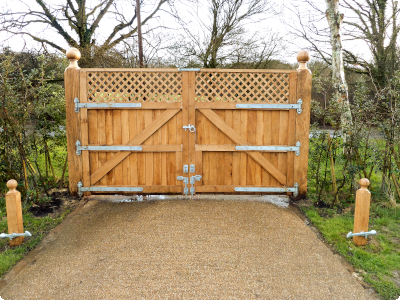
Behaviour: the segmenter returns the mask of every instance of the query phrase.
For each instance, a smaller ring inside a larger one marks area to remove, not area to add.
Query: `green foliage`
[[[6,48],[0,55],[0,180],[2,184],[12,178],[17,180],[20,184],[19,188],[24,198],[33,201],[37,201],[42,193],[47,193],[48,188],[55,184],[57,178],[54,169],[54,164],[63,165],[65,158],[65,154],[60,153],[59,148],[66,148],[65,119],[65,105],[64,90],[62,86],[55,82],[56,74],[58,77],[64,61],[56,57],[25,53],[13,53]],[[44,169],[40,163],[44,157],[45,163]]]
[[[373,286],[373,287],[383,298],[388,300],[395,299],[400,295],[400,287],[394,283],[394,272],[399,272],[400,268],[400,257],[399,253],[400,245],[400,208],[388,208],[374,202],[371,206],[370,228],[377,231],[378,235],[370,237],[367,245],[358,247],[353,244],[352,239],[346,239],[347,233],[353,230],[353,225],[354,219],[352,213],[339,215],[330,213],[333,211],[329,209],[305,208],[303,210],[307,216],[320,231],[327,242],[334,245],[335,249],[363,275],[365,281]]]

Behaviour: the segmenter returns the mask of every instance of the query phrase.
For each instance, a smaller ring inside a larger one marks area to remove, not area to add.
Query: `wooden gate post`
[[[358,233],[362,231],[364,232],[368,232],[369,218],[370,205],[371,195],[370,191],[367,188],[370,183],[368,179],[364,178],[359,181],[361,187],[356,193],[355,213],[354,220],[354,227],[353,232]],[[358,246],[367,244],[367,238],[360,236],[353,236],[353,242]]]
[[[20,192],[16,190],[18,184],[16,180],[12,179],[7,182],[7,187],[9,188],[9,192],[7,192],[5,197],[6,199],[6,207],[8,227],[8,234],[17,233],[24,233],[23,228],[23,222],[21,202],[21,196]],[[24,237],[20,236],[13,239],[9,241],[9,246],[16,246],[20,245],[24,241]]]
[[[307,178],[309,147],[310,112],[311,94],[312,78],[311,71],[307,68],[307,63],[310,59],[310,54],[304,50],[298,53],[297,58],[299,63],[297,83],[297,99],[302,99],[302,113],[296,115],[296,142],[298,141],[301,143],[299,156],[295,156],[294,169],[294,182],[297,182],[299,186],[299,193],[295,200],[306,198],[307,192]]]
[[[74,99],[79,97],[80,86],[79,83],[79,67],[77,63],[81,56],[79,50],[75,48],[71,48],[66,53],[67,58],[70,60],[70,64],[66,69],[64,75],[66,110],[66,128],[67,134],[68,156],[69,186],[69,190],[71,194],[78,194],[77,184],[81,181],[82,175],[82,169],[81,156],[78,156],[75,151],[76,148],[75,143],[79,139],[80,129],[79,113],[75,113],[75,108]]]

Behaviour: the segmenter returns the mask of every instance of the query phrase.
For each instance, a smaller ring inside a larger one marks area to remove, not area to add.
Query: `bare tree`
[[[42,29],[51,29],[59,36],[66,41],[69,46],[79,48],[84,54],[80,63],[81,66],[89,66],[93,65],[95,57],[100,53],[105,53],[119,44],[126,39],[133,36],[137,33],[137,26],[135,26],[136,14],[135,8],[136,4],[135,0],[131,0],[124,2],[113,0],[95,0],[93,6],[87,5],[87,0],[63,0],[61,4],[51,4],[50,1],[42,0],[37,0],[30,2],[26,2],[19,0],[20,4],[20,10],[16,11],[11,10],[4,7],[0,13],[1,30],[13,35],[19,35],[28,36],[41,44],[50,46],[60,51],[65,52],[64,47],[52,39],[46,38],[31,32],[34,26],[42,25]],[[160,9],[169,0],[156,0],[152,1],[146,1],[150,11],[141,23],[143,25],[148,23],[150,19],[154,18]],[[114,18],[113,26],[111,32],[99,43],[95,39],[100,23],[107,23],[106,16]]]
[[[341,103],[341,122],[344,141],[347,142],[349,126],[352,122],[351,110],[348,95],[348,88],[345,76],[343,59],[343,55],[341,35],[341,28],[344,15],[339,12],[339,0],[325,0],[327,8],[326,15],[330,30],[330,42],[332,49],[332,62],[331,66],[332,70],[332,81],[335,92],[334,96],[336,101],[337,102]]]
[[[247,37],[246,24],[260,22],[272,9],[270,0],[207,0],[207,19],[202,12],[205,8],[197,6],[193,11],[191,17],[197,21],[196,27],[197,31],[193,29],[187,23],[181,23],[185,33],[183,37],[184,42],[177,44],[176,49],[180,54],[180,56],[186,58],[189,64],[199,64],[205,68],[216,68],[225,63],[241,63],[247,60],[250,53],[257,49],[258,54],[262,54],[261,57],[255,57],[258,62],[258,66],[262,65],[263,58],[271,57],[277,50],[278,39],[276,35],[271,35],[267,43],[259,32]],[[200,5],[204,5],[203,1]]]

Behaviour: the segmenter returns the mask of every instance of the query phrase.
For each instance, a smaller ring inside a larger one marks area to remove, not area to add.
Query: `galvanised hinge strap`
[[[189,178],[187,177],[179,176],[178,175],[177,180],[182,181],[183,181],[183,182],[185,185],[184,190],[184,194],[187,195],[189,194],[189,190],[187,186],[188,183],[189,185]]]
[[[200,68],[178,68],[178,71],[193,71],[197,72],[200,71]]]
[[[300,98],[297,102],[297,104],[236,104],[236,108],[249,109],[283,109],[281,110],[288,109],[296,109],[298,114],[301,114],[302,110],[302,101]]]
[[[116,151],[141,151],[144,149],[140,146],[81,146],[81,144],[79,140],[76,143],[76,148],[77,148],[76,152],[78,156],[80,155],[82,150],[95,151],[111,151],[109,152]]]
[[[83,187],[83,185],[80,181],[77,185],[78,189],[78,192],[79,196],[83,196],[83,192],[143,192],[143,188],[141,187],[113,187],[101,186]]]
[[[74,109],[76,113],[79,113],[80,108],[92,108],[96,109],[109,108],[138,108],[142,107],[142,103],[112,103],[114,102],[106,103],[80,103],[78,98],[75,98],[74,101],[75,105],[75,109]]]
[[[300,155],[300,149],[301,143],[298,141],[295,146],[236,146],[235,149],[239,151],[258,151],[277,152],[281,152],[294,151],[297,157],[298,156]]]
[[[294,187],[284,187],[280,188],[274,187],[236,187],[233,189],[237,192],[263,192],[280,193],[293,192],[293,195],[296,196],[298,195],[298,183],[296,183],[295,182]]]

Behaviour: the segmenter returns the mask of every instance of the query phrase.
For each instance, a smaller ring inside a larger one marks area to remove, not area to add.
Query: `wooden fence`
[[[311,88],[311,75],[306,66],[309,56],[304,50],[298,54],[299,70],[228,70],[126,69],[79,69],[76,63],[80,56],[79,52],[70,49],[66,56],[72,61],[65,73],[70,193],[85,192],[85,196],[91,193],[157,193],[187,194],[204,193],[293,193],[298,198],[305,197],[307,186],[308,150]]]

